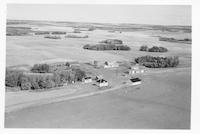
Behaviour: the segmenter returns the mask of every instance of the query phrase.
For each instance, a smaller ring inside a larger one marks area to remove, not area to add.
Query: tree
[[[5,85],[9,87],[15,87],[20,86],[20,80],[23,74],[23,72],[18,70],[12,70],[6,69],[6,72]]]
[[[140,47],[140,51],[148,51],[148,46],[144,45]]]
[[[48,64],[36,64],[32,67],[31,71],[34,73],[49,73],[50,72],[50,68]]]
[[[36,77],[35,75],[35,77],[31,76],[30,78],[29,76],[30,83],[31,81],[32,88],[31,89],[35,90],[36,89],[40,89],[40,87],[38,83],[39,81],[39,77],[38,79],[39,76]]]
[[[79,69],[73,69],[73,70],[75,73],[75,80],[78,81],[82,81],[82,79],[86,76],[85,72]]]
[[[105,65],[108,65],[108,62],[106,60]]]
[[[23,76],[22,78],[21,76],[21,90],[30,90],[32,86],[28,78],[28,77]]]
[[[67,62],[66,61],[65,66],[69,67],[71,65],[69,64],[71,63]]]
[[[82,47],[85,49],[91,49],[91,46],[88,44],[87,44]]]
[[[58,73],[54,73],[53,77],[53,81],[54,81],[56,87],[61,86],[64,84],[61,82],[60,75]]]
[[[55,83],[51,77],[49,75],[46,79],[46,88],[50,88],[55,87],[56,84]]]

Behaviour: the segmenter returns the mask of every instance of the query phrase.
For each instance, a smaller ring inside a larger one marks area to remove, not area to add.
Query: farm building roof
[[[133,78],[129,80],[132,82],[138,82],[142,80],[139,78]]]
[[[103,79],[100,79],[96,81],[99,83],[107,82],[107,81]]]
[[[86,77],[83,79],[91,79],[93,77]]]

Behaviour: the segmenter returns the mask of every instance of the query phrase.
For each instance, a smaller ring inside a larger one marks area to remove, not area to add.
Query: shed
[[[83,81],[85,82],[83,83],[88,83],[92,82],[92,77],[85,77]]]

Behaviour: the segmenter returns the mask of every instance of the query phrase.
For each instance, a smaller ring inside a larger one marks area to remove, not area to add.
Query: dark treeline
[[[93,45],[88,44],[83,46],[84,49],[95,50],[123,50],[127,51],[131,49],[129,46],[125,45],[123,45],[123,41],[118,39],[108,39],[101,41],[97,44]]]
[[[46,35],[51,33],[47,31],[38,31],[34,33],[36,34],[34,35]]]
[[[83,36],[79,35],[77,35],[69,34],[64,37],[66,38],[88,38],[90,36],[86,35],[81,35]]]
[[[54,36],[46,35],[48,36],[44,36],[44,38],[53,39],[61,39],[61,37],[59,36]]]
[[[179,58],[177,56],[171,57],[161,57],[145,56],[141,56],[143,57],[139,57],[135,59],[135,62],[140,64],[146,67],[151,68],[163,68],[172,67],[176,67],[179,63]]]
[[[36,64],[31,68],[31,72],[36,73],[49,73],[50,71],[50,66],[47,64]]]
[[[39,65],[34,65],[30,72],[22,72],[24,71],[6,69],[6,74],[5,85],[9,87],[20,87],[22,91],[23,90],[28,90],[33,89],[31,90],[42,89],[47,89],[49,88],[62,86],[67,83],[72,83],[78,81],[82,81],[82,79],[86,76],[85,72],[81,70],[78,68],[73,68],[66,70],[62,70],[53,72],[49,72],[49,65],[45,64],[41,64]]]
[[[166,48],[162,47],[154,46],[150,48],[147,47],[149,46],[141,46],[140,49],[140,51],[155,52],[166,52],[169,50]]]
[[[159,37],[159,41],[165,41],[169,42],[182,43],[186,43],[190,44],[192,41],[193,40],[189,38],[179,39],[172,38],[164,37]]]
[[[82,47],[85,49],[94,50],[123,50],[127,51],[130,50],[130,47],[126,45],[121,45],[107,44],[102,44],[90,45],[88,44]]]
[[[66,34],[66,32],[59,31],[55,31],[50,34]]]

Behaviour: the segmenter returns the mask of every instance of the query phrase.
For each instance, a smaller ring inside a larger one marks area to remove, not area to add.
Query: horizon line
[[[99,24],[113,24],[111,25],[116,24],[114,25],[119,24],[125,24],[140,25],[146,25],[161,26],[179,26],[192,27],[192,25],[179,25],[175,24],[173,25],[167,24],[169,25],[163,24],[154,24],[140,23],[125,23],[127,22],[120,23],[116,23],[112,22],[114,23],[109,22],[105,23],[106,22],[92,22],[78,21],[71,21],[61,20],[57,21],[53,20],[42,20],[34,19],[36,20],[26,19],[14,19],[6,18],[6,24],[8,20],[24,21],[42,21],[57,22],[64,22],[79,23],[87,23],[96,24],[94,23]]]

